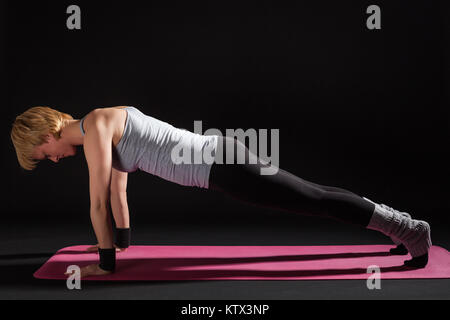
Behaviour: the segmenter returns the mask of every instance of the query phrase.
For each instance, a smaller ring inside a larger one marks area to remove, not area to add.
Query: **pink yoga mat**
[[[443,248],[436,246],[431,247],[429,262],[425,269],[409,269],[403,266],[403,261],[411,256],[389,256],[390,245],[348,245],[346,246],[132,246],[125,252],[117,254],[116,272],[112,275],[85,278],[84,280],[133,281],[178,280],[316,280],[345,279],[368,279],[372,273],[368,273],[367,267],[374,265],[379,266],[382,279],[450,278],[450,253]],[[52,257],[33,275],[40,279],[67,279],[64,273],[69,265],[77,265],[81,267],[98,262],[98,253],[85,253],[87,246],[75,246],[61,249]]]

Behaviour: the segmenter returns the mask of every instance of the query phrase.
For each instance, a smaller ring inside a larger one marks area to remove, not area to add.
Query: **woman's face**
[[[70,156],[74,156],[76,153],[76,147],[66,142],[62,139],[56,140],[52,134],[47,134],[47,142],[37,147],[35,147],[34,151],[33,158],[37,160],[44,160],[48,159],[56,163],[62,158]]]

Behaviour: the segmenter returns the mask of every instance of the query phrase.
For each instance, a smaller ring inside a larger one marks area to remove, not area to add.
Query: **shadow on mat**
[[[231,277],[238,279],[240,277],[279,278],[300,277],[342,275],[367,274],[367,266],[358,268],[340,269],[329,269],[279,270],[219,269],[221,265],[227,265],[247,263],[282,262],[308,261],[334,259],[390,256],[390,252],[366,252],[362,253],[348,253],[326,254],[300,255],[292,255],[257,257],[227,258],[174,258],[122,259],[117,262],[115,275],[106,276],[105,280],[114,280],[115,276],[120,275],[121,271],[137,273],[142,273],[142,265],[149,266],[145,273],[152,274],[153,279],[176,280],[188,280],[207,279],[218,280]],[[65,250],[58,252],[66,254],[74,253],[74,260],[70,264],[80,265],[81,266],[98,263],[98,261],[76,261],[76,255],[81,253],[78,251]],[[412,270],[413,268],[400,265],[396,266],[384,267],[379,268],[381,272],[395,272]],[[66,262],[53,262],[54,270],[58,269],[63,270],[69,264]],[[186,268],[198,266],[207,266],[209,265],[213,267],[211,269],[197,270],[182,270]]]
[[[363,252],[361,253],[345,253],[323,254],[297,255],[268,256],[254,257],[241,257],[219,258],[167,258],[163,259],[159,258],[153,259],[140,259],[143,260],[166,260],[170,261],[179,260],[185,262],[189,265],[223,264],[262,262],[291,261],[302,261],[317,260],[336,259],[349,258],[372,257],[392,256],[389,252]],[[71,254],[75,255],[82,254],[87,254],[87,252],[71,250],[61,250],[55,255],[64,254]]]

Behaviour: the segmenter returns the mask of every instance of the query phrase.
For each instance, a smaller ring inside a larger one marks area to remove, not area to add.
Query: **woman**
[[[90,251],[99,250],[100,264],[83,267],[81,276],[102,275],[114,272],[116,249],[120,251],[129,247],[129,216],[126,196],[127,174],[138,169],[182,185],[221,191],[248,203],[297,213],[327,217],[379,231],[391,238],[399,246],[392,250],[391,254],[411,254],[412,259],[404,262],[406,266],[421,268],[428,263],[428,252],[431,246],[430,227],[427,222],[412,219],[409,214],[398,211],[383,204],[378,204],[344,189],[320,185],[307,181],[279,168],[271,175],[261,175],[262,168],[274,168],[249,151],[244,144],[230,137],[200,135],[183,129],[176,128],[167,123],[144,114],[135,107],[96,108],[80,120],[74,119],[69,115],[47,107],[33,107],[17,117],[12,127],[11,136],[20,166],[27,170],[34,169],[38,161],[48,159],[57,163],[60,159],[75,155],[77,146],[83,145],[89,172],[90,202],[90,217],[98,242]],[[204,156],[210,152],[212,160],[178,162],[180,149],[193,151]],[[117,238],[114,244],[112,225],[109,212],[110,206],[117,226]],[[236,160],[245,155],[245,163]],[[231,152],[229,146],[236,149]]]

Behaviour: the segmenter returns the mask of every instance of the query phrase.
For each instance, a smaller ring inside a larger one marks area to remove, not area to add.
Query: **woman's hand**
[[[107,271],[100,268],[99,265],[95,264],[91,265],[89,265],[81,268],[80,271],[81,271],[80,278],[84,278],[90,276],[98,276],[107,275],[112,273],[111,271]],[[65,275],[68,276],[72,275],[72,273],[66,272]]]
[[[89,247],[89,248],[85,250],[88,252],[98,252],[99,245],[97,243],[97,245]],[[115,245],[113,246],[116,248],[116,252],[124,252],[128,249],[126,248],[120,248]]]

